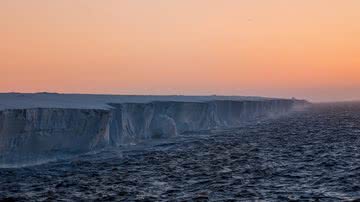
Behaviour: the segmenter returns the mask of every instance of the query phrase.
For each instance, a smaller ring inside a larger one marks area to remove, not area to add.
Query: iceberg
[[[31,162],[35,160],[63,154],[80,154],[110,146],[119,146],[147,141],[154,139],[173,137],[185,132],[236,127],[253,120],[286,114],[297,108],[307,106],[308,102],[304,100],[249,97],[195,96],[128,96],[49,94],[12,94],[0,94],[0,164],[4,164],[24,162]]]

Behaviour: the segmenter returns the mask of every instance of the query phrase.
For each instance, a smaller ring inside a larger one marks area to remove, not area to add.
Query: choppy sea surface
[[[341,104],[317,104],[304,111],[273,119],[259,121],[240,128],[184,134],[170,140],[160,141],[145,145],[114,149],[107,149],[97,153],[83,155],[40,165],[17,168],[0,168],[0,200],[15,201],[360,201],[360,103],[343,103]]]

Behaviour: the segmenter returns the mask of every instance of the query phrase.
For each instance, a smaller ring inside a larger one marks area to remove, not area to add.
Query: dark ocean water
[[[118,149],[108,149],[98,153],[84,155],[68,159],[31,167],[0,169],[0,198],[10,200],[39,201],[146,201],[293,201],[360,201],[360,104],[348,103],[346,104],[326,104],[316,105],[305,111],[265,121],[261,121],[236,129],[185,134],[163,142],[157,142],[147,145]]]

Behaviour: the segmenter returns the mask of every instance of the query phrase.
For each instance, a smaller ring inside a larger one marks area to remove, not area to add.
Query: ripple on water
[[[90,201],[94,200],[109,201],[117,200],[124,201],[202,201],[215,200],[232,201],[245,200],[288,201],[345,201],[360,200],[360,135],[360,104],[339,104],[334,106],[326,105],[315,105],[312,109],[285,117],[264,121],[236,129],[220,131],[220,130],[181,135],[177,138],[142,147],[112,149],[30,167],[0,169],[0,199],[7,201],[44,201],[51,200]]]

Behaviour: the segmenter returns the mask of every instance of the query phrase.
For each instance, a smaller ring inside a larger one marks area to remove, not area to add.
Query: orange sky
[[[279,0],[110,0],[0,0],[0,92],[16,91],[21,92],[49,91],[54,92],[133,94],[212,94],[235,95],[256,95],[282,97],[298,97],[316,101],[360,99],[360,0],[303,0],[299,1]]]

